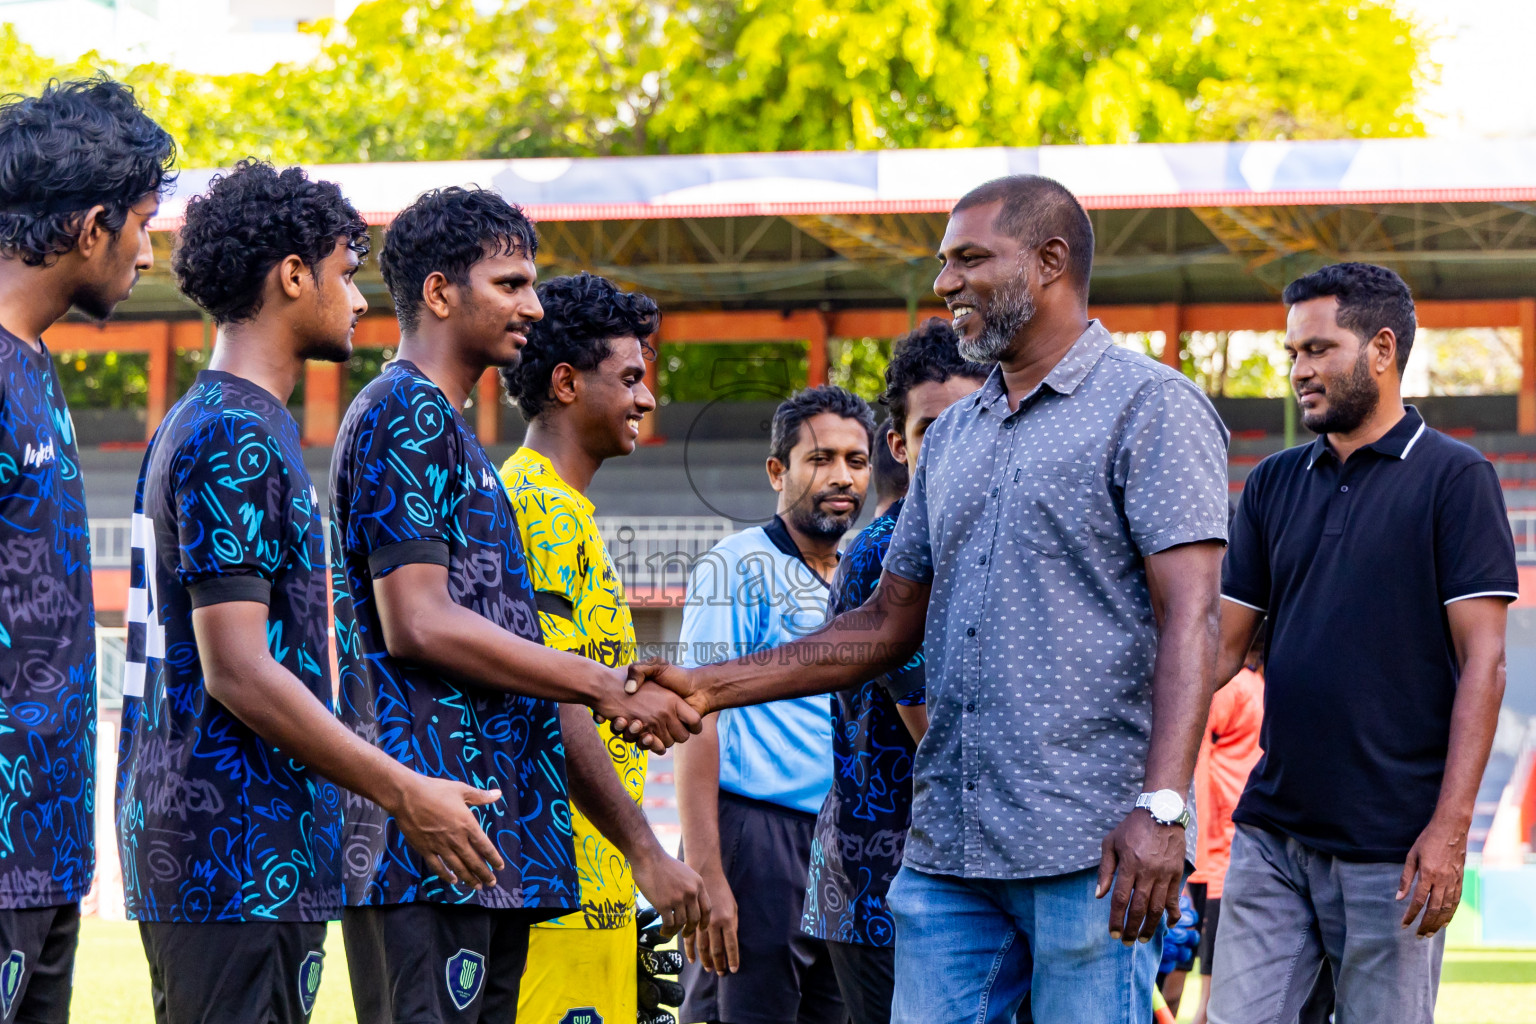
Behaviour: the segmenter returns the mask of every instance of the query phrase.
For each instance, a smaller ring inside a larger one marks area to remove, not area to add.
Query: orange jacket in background
[[[1196,869],[1187,881],[1207,884],[1207,899],[1220,898],[1229,862],[1234,828],[1232,814],[1251,771],[1263,752],[1259,743],[1263,714],[1263,677],[1246,668],[1215,694],[1194,775],[1195,805],[1198,816]]]

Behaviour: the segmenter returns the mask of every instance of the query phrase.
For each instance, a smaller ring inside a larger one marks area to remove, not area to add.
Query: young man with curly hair
[[[175,143],[139,107],[128,87],[103,79],[50,84],[39,96],[12,98],[0,105],[0,525],[0,754],[6,773],[0,828],[0,1021],[54,1022],[68,1019],[81,899],[90,887],[94,869],[96,664],[88,521],[72,422],[43,333],[72,308],[104,321],[153,261],[147,226],[170,179]]]
[[[367,305],[352,279],[368,249],[368,229],[334,184],[309,180],[301,169],[245,162],[190,202],[173,267],[183,292],[210,315],[219,329],[209,366],[168,413],[146,452],[135,504],[129,625],[117,810],[128,917],[139,921],[161,1024],[207,1020],[300,1023],[308,1018],[318,989],[326,924],[341,912],[342,788],[395,809],[421,853],[490,881],[484,862],[495,856],[468,806],[493,801],[499,794],[417,774],[348,731],[334,716],[327,633],[329,624],[321,508],[302,457],[299,427],[285,407],[308,359],[337,362],[349,358],[351,330]]]
[[[699,728],[699,719],[671,695],[653,687],[627,698],[625,670],[543,645],[535,590],[513,508],[493,464],[460,413],[486,370],[515,364],[543,310],[534,289],[536,235],[523,213],[493,191],[449,188],[427,193],[393,220],[380,261],[402,330],[398,358],[357,395],[341,425],[332,465],[332,546],[343,721],[396,758],[438,776],[501,786],[503,799],[481,810],[483,825],[501,860],[489,884],[476,889],[466,871],[448,870],[406,848],[398,819],[370,802],[349,809],[346,836],[347,906],[342,920],[358,1017],[363,1024],[513,1020],[532,924],[579,910],[579,887],[567,810],[574,803],[623,854],[640,861],[656,841],[643,815],[622,787],[589,713],[638,718],[644,732],[630,735],[659,749]],[[700,918],[701,887],[693,873],[665,856],[651,859],[650,901],[668,912],[673,930],[693,928]]]
[[[826,942],[834,973],[852,1024],[889,1024],[894,986],[894,927],[885,896],[900,866],[911,818],[913,761],[916,745],[927,726],[922,652],[901,667],[832,694],[833,779],[815,826],[801,930]],[[980,388],[991,367],[963,360],[957,352],[957,339],[949,323],[934,318],[898,342],[885,376],[887,386],[880,399],[892,415],[876,443],[902,472],[900,490],[845,550],[832,584],[828,615],[859,607],[874,593],[927,429],[947,407]]]
[[[635,660],[635,633],[621,580],[593,518],[595,507],[585,494],[603,462],[635,451],[641,418],[655,410],[655,400],[645,384],[645,361],[656,357],[649,341],[660,325],[660,310],[647,295],[623,292],[607,279],[584,273],[550,280],[537,288],[545,316],[533,324],[519,363],[501,370],[504,384],[529,425],[525,442],[501,467],[529,564],[545,644],[616,667]],[[588,1009],[596,1020],[628,1023],[637,1018],[637,945],[634,878],[646,884],[667,856],[653,836],[631,863],[577,809],[572,817],[581,912],[538,924],[532,931],[518,1014],[520,1021],[560,1021],[575,1010]],[[640,807],[646,779],[647,753],[627,743],[609,727],[576,720],[571,726],[598,733],[628,796]]]

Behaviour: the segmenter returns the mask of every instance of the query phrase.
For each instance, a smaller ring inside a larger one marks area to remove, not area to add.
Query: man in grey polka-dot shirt
[[[1164,910],[1175,920],[1184,861],[1193,857],[1194,825],[1183,806],[1212,691],[1221,557],[1226,536],[1226,432],[1207,398],[1180,373],[1113,344],[1107,330],[1086,315],[1093,228],[1074,196],[1049,179],[1016,175],[974,189],[954,209],[943,241],[935,289],[953,311],[963,359],[1000,364],[979,392],[949,408],[931,427],[874,597],[766,663],[650,670],[702,710],[835,689],[897,665],[926,640],[931,728],[917,751],[912,830],[889,900],[897,928],[894,1019],[901,1022],[1010,1021],[1028,989],[1038,1024],[1149,1022]]]

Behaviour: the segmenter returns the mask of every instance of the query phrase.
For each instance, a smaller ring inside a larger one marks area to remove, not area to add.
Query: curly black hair
[[[1397,273],[1385,267],[1359,262],[1347,262],[1326,266],[1287,285],[1283,293],[1283,301],[1288,306],[1316,298],[1335,297],[1338,305],[1335,323],[1355,334],[1365,343],[1385,328],[1391,329],[1396,337],[1396,363],[1400,374],[1405,370],[1416,333],[1416,311],[1410,288]]]
[[[796,392],[779,405],[772,418],[770,436],[770,456],[788,467],[790,454],[799,440],[801,424],[820,413],[829,413],[858,422],[866,431],[872,455],[875,442],[875,421],[870,407],[862,398],[843,388],[833,385],[822,385]]]
[[[930,382],[942,383],[956,376],[984,380],[991,372],[991,366],[963,360],[958,353],[958,339],[950,323],[933,317],[896,342],[892,358],[885,372],[886,387],[879,400],[890,413],[895,428],[900,434],[905,432],[907,412],[907,395],[915,386]]]
[[[655,359],[656,351],[647,341],[659,328],[661,316],[657,303],[643,293],[623,291],[608,279],[583,272],[573,276],[556,277],[541,284],[536,290],[545,315],[531,327],[519,362],[500,371],[504,386],[526,420],[534,420],[547,406],[554,367],[564,362],[581,371],[593,370],[612,354],[611,340],[632,336],[639,339],[644,356]]]
[[[452,283],[466,286],[470,269],[481,260],[497,255],[536,257],[538,245],[536,231],[521,209],[493,190],[450,187],[428,191],[395,217],[388,230],[381,255],[381,267],[403,333],[413,333],[419,326],[423,284],[432,273],[440,272]]]
[[[313,272],[343,239],[353,252],[366,257],[370,242],[366,223],[333,182],[311,180],[300,166],[279,171],[265,162],[245,159],[228,174],[215,177],[206,193],[190,200],[171,265],[183,292],[219,324],[246,322],[259,314],[265,279],[273,267],[290,255],[298,255]]]
[[[127,86],[102,76],[65,82],[51,81],[38,97],[10,94],[0,99],[0,254],[37,268],[75,247],[83,215],[96,205],[105,207],[100,222],[115,236],[122,231],[129,210],[149,193],[161,194],[172,184],[176,148],[173,137],[146,115]]]

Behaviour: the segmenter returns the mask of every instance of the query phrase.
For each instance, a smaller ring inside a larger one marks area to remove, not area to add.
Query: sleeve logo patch
[[[484,976],[484,957],[478,953],[463,949],[446,960],[446,984],[451,999],[457,1010],[464,1011],[474,1002],[481,990]]]
[[[303,1013],[308,1018],[312,1013],[321,981],[323,953],[319,951],[311,951],[306,954],[299,967],[298,976],[298,991]]]
[[[560,1020],[558,1024],[604,1024],[602,1016],[592,1007],[569,1009]]]
[[[21,990],[21,985],[25,971],[25,952],[13,950],[0,966],[0,1017],[9,1018],[14,1003]]]

